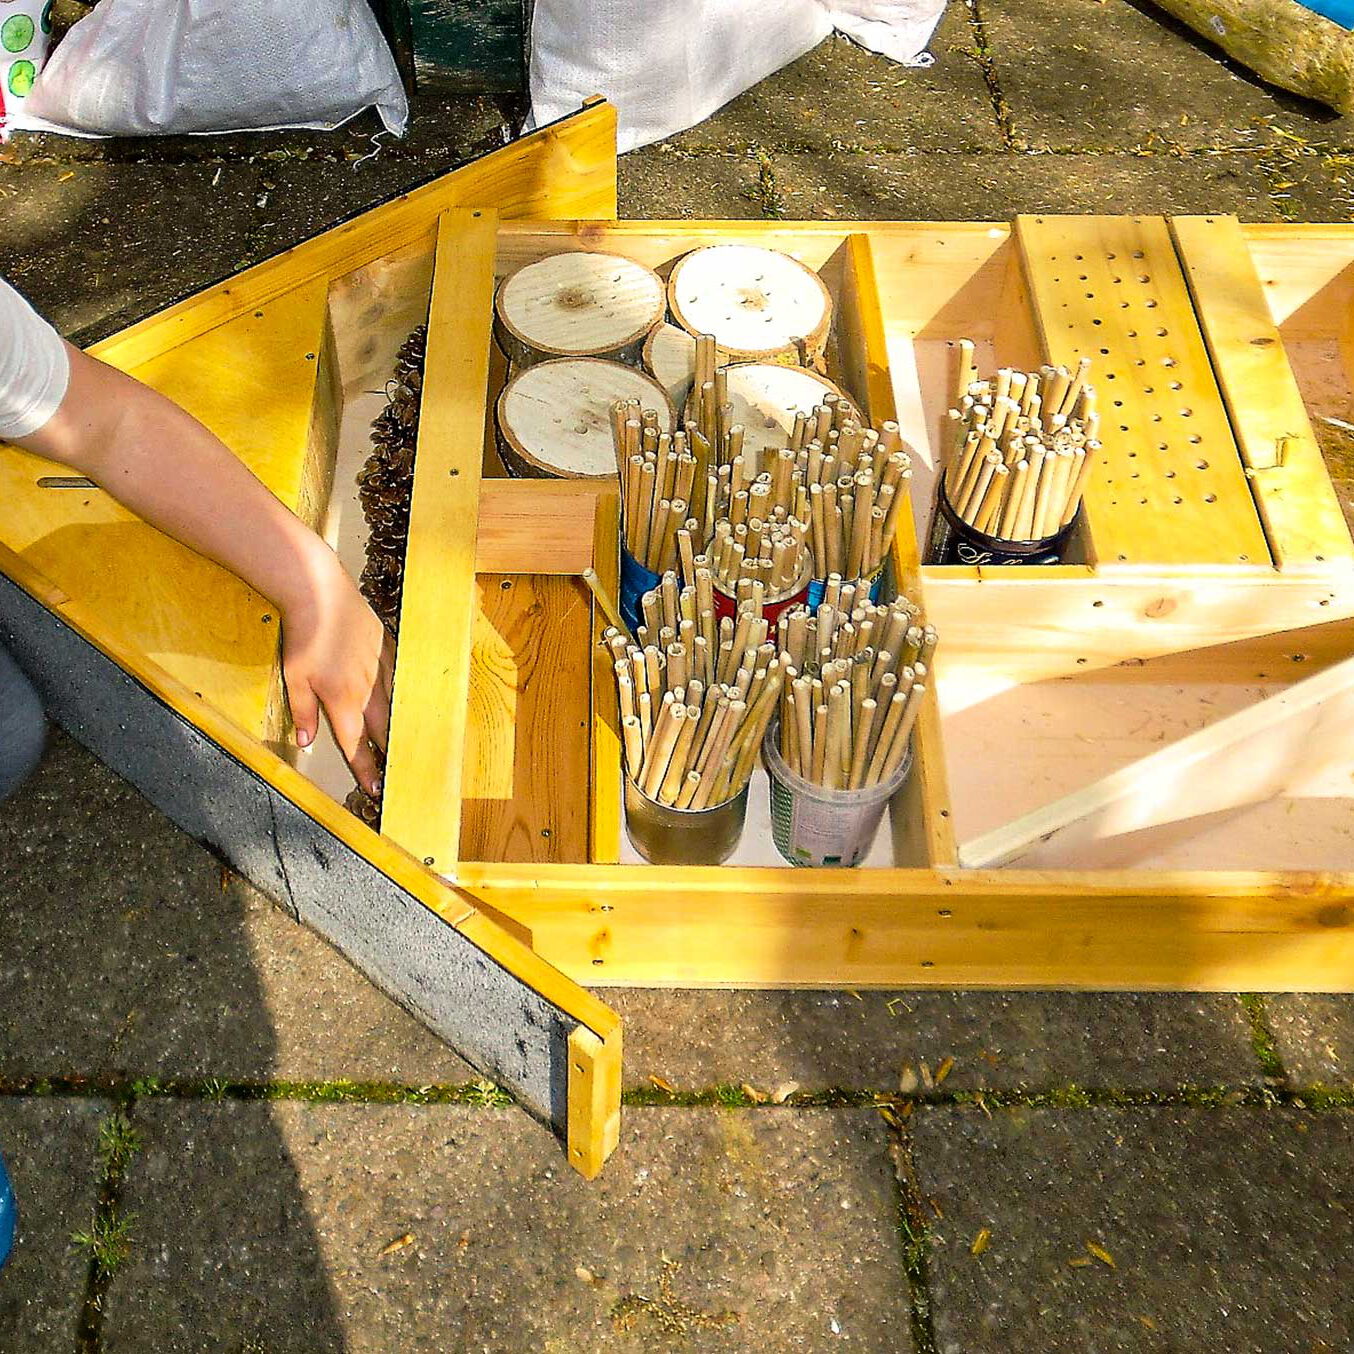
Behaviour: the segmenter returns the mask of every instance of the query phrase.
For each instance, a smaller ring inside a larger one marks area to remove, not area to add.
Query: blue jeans
[[[37,765],[45,743],[46,725],[37,694],[7,652],[0,647],[0,800],[4,799],[24,781]]]

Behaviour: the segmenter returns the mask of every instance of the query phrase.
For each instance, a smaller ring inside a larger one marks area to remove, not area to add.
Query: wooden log
[[[696,354],[696,339],[680,327],[664,322],[654,328],[644,342],[642,350],[643,365],[665,389],[675,408],[683,408],[690,394],[694,377]]]
[[[559,357],[593,357],[638,363],[644,339],[665,314],[664,284],[651,270],[629,259],[609,253],[563,252],[531,262],[503,280],[495,300],[495,337],[504,354],[519,368]]]
[[[833,382],[808,370],[769,363],[743,363],[726,369],[729,401],[733,408],[728,425],[743,427],[743,455],[759,454],[766,448],[783,448],[789,443],[797,414],[809,415],[830,393],[850,403],[850,398]],[[694,418],[694,409],[689,404],[685,417]]]
[[[661,430],[671,432],[676,416],[661,386],[639,370],[617,363],[582,357],[540,363],[516,374],[505,386],[497,402],[498,450],[511,474],[528,478],[605,479],[617,475],[610,411],[613,403],[637,398],[643,408],[657,411]]]
[[[721,361],[769,361],[808,366],[822,357],[831,323],[833,301],[818,274],[794,258],[774,250],[746,245],[716,245],[692,251],[675,264],[668,283],[668,298],[673,317],[689,334],[712,334],[717,342]]]
[[[1343,114],[1354,112],[1354,37],[1338,24],[1291,0],[1154,0],[1157,5],[1271,83],[1326,104]]]

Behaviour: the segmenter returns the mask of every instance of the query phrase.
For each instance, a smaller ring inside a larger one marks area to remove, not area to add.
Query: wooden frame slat
[[[1323,573],[1354,566],[1354,546],[1289,361],[1262,290],[1256,267],[1236,217],[1173,217],[1171,229],[1191,295],[1274,560],[1284,570],[1316,567]]]
[[[455,209],[440,216],[399,623],[399,632],[382,807],[382,830],[430,868],[451,874],[460,853],[464,753],[476,595],[475,582],[483,420],[488,378],[497,218],[487,209]]]

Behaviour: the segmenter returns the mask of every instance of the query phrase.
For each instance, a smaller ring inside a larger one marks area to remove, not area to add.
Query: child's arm
[[[306,747],[316,735],[321,705],[358,782],[370,793],[379,793],[379,766],[369,742],[386,747],[394,646],[329,547],[281,504],[210,431],[164,396],[67,344],[69,386],[55,414],[33,433],[12,439],[34,452],[78,469],[148,522],[237,575],[276,606],[283,621],[283,669],[299,744]]]

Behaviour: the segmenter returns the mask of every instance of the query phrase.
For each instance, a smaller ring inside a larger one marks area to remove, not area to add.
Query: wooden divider
[[[1282,570],[1314,568],[1326,573],[1354,564],[1354,546],[1286,352],[1263,292],[1256,268],[1236,217],[1173,217],[1170,226],[1199,320],[1273,558]]]
[[[488,209],[459,209],[443,214],[439,221],[404,576],[382,811],[382,831],[431,868],[447,875],[459,857],[466,719],[476,604],[475,572],[480,492],[481,438],[488,374],[497,219]]]

